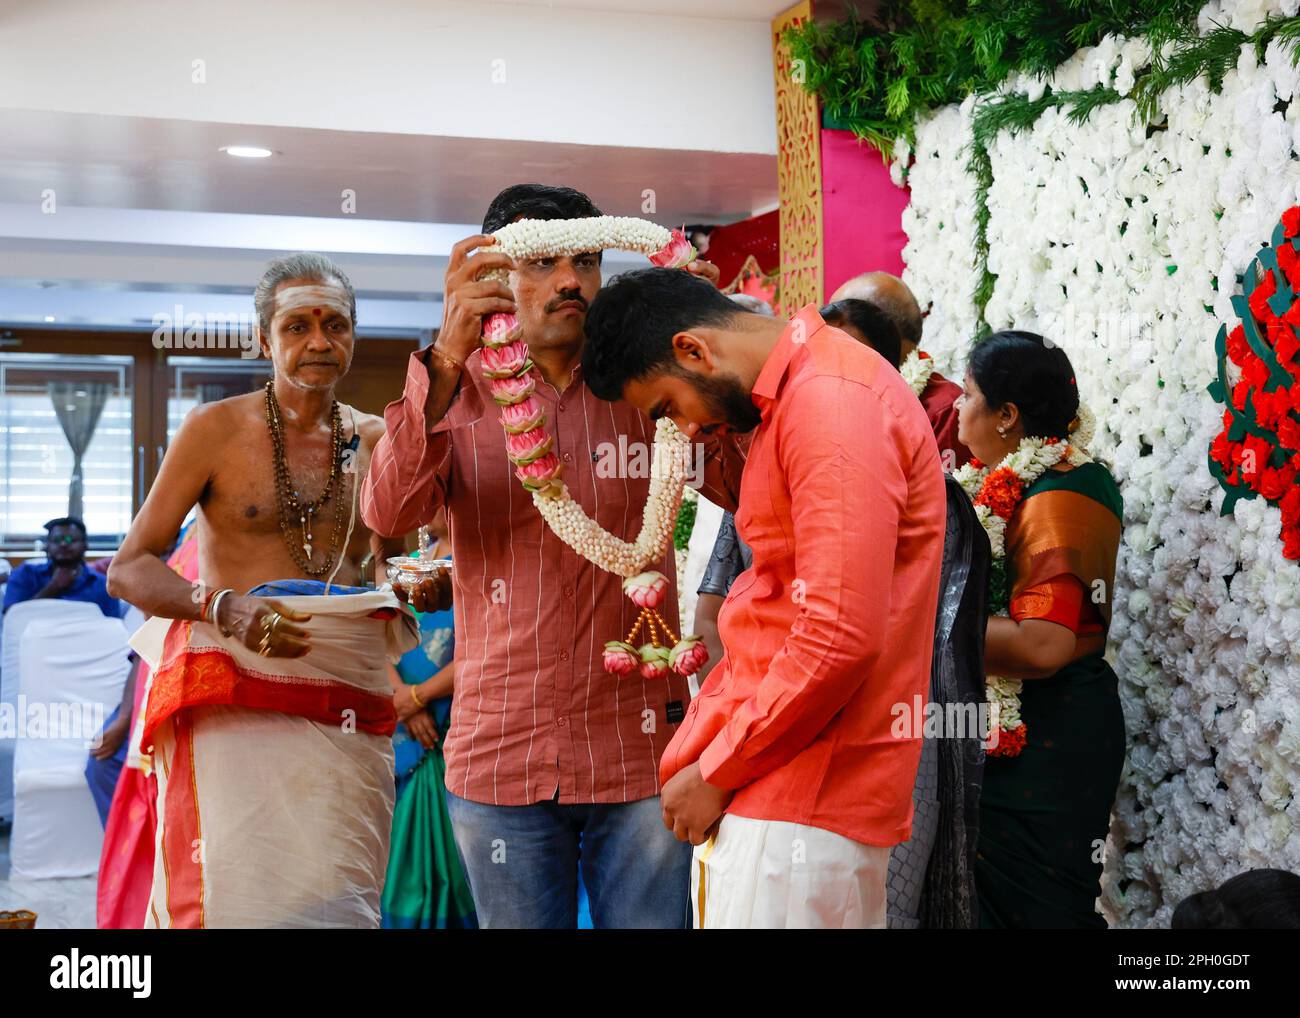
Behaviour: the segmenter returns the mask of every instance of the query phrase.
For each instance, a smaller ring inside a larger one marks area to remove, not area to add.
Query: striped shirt
[[[496,805],[523,805],[557,798],[560,803],[624,803],[659,794],[658,763],[690,698],[685,679],[674,674],[668,680],[606,674],[601,661],[606,640],[624,640],[639,611],[621,592],[621,578],[591,564],[552,534],[513,473],[496,408],[473,353],[447,415],[431,429],[425,427],[424,408],[429,386],[426,349],[411,355],[403,398],[385,408],[386,433],[374,451],[361,496],[362,517],[370,528],[388,537],[408,533],[429,520],[441,505],[447,506],[454,570],[456,676],[450,728],[444,746],[447,788],[462,798]],[[654,424],[630,404],[602,402],[591,393],[577,371],[562,393],[533,371],[571,496],[608,532],[630,542],[638,535],[648,491]],[[708,498],[734,507],[744,460],[733,439],[696,450]],[[677,623],[676,578],[672,550],[654,567],[669,577],[671,591],[661,613],[674,629]]]

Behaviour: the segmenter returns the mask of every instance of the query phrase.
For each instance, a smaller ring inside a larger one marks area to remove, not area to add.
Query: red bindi
[[[314,315],[318,317],[321,316],[322,312],[320,308],[313,308],[312,311]]]

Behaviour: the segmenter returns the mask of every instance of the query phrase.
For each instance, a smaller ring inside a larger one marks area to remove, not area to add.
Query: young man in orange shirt
[[[826,324],[811,305],[787,323],[743,311],[706,283],[677,270],[649,269],[624,274],[599,293],[588,312],[582,370],[596,396],[628,401],[654,418],[667,415],[689,436],[753,431],[736,517],[739,534],[753,549],[753,565],[733,586],[718,620],[726,655],[709,676],[661,761],[663,820],[682,839],[696,845],[691,896],[698,927],[884,927],[888,848],[910,837],[913,787],[922,741],[891,734],[897,710],[927,695],[945,520],[945,491],[937,445],[928,418],[905,381],[880,355]]]

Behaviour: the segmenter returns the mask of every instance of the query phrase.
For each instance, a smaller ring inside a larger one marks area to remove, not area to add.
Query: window
[[[151,331],[44,329],[0,326],[0,465],[0,556],[15,562],[43,554],[39,546],[46,520],[69,514],[76,444],[81,444],[81,513],[88,527],[93,558],[115,551],[158,473],[167,445],[189,410],[198,404],[260,390],[272,371],[267,360],[243,358],[237,350],[174,356],[154,345]],[[338,399],[362,411],[379,415],[388,401],[400,396],[414,341],[367,338],[358,348],[350,371],[337,390]]]
[[[6,546],[37,546],[46,520],[65,515],[82,515],[94,547],[116,547],[128,528],[132,516],[134,475],[133,358],[126,356],[68,356],[38,353],[0,354],[0,538]],[[75,482],[74,470],[77,460],[73,445],[81,447],[79,487]]]
[[[170,383],[167,407],[167,440],[170,444],[186,415],[197,405],[260,390],[271,376],[271,366],[266,360],[236,360],[227,357],[217,358],[175,356],[166,359]]]

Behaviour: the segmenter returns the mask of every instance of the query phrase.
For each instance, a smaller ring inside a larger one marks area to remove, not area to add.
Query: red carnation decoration
[[[997,745],[987,749],[987,756],[996,757],[1013,757],[1018,756],[1026,745],[1026,727],[1023,723],[1010,730],[999,730]]]
[[[1005,466],[990,473],[974,500],[975,504],[984,504],[995,514],[1004,519],[1009,519],[1020,500],[1023,492],[1023,487],[1019,478],[1014,471]]]
[[[1300,472],[1300,362],[1300,299],[1300,251],[1292,239],[1300,235],[1300,205],[1285,211],[1281,218],[1283,241],[1275,247],[1262,247],[1241,278],[1249,314],[1238,325],[1221,327],[1217,342],[1220,361],[1219,376],[1209,388],[1214,398],[1225,406],[1221,431],[1212,439],[1208,452],[1210,468],[1226,491],[1222,512],[1230,514],[1237,499],[1260,496],[1281,509],[1283,552],[1287,558],[1300,559],[1300,490],[1296,482]],[[1279,315],[1270,302],[1280,293],[1290,299]]]
[[[1300,230],[1300,207],[1292,207],[1282,214],[1281,221],[1285,236],[1289,238],[1295,237]]]

